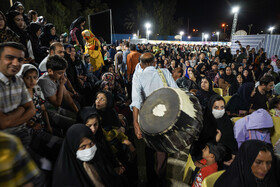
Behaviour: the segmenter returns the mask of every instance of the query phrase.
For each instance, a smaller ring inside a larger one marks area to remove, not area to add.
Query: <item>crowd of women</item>
[[[118,59],[118,65],[126,66],[127,57],[122,51],[131,52],[127,47],[127,41],[120,41],[116,51],[115,45],[108,46],[100,40],[102,47],[101,51],[104,63],[98,71],[93,72],[90,66],[90,56],[83,53],[86,47],[82,33],[87,19],[80,17],[74,20],[69,29],[69,36],[66,32],[57,37],[54,25],[38,15],[36,11],[32,10],[25,14],[24,5],[17,1],[5,14],[0,11],[0,43],[12,41],[22,43],[28,51],[25,56],[25,64],[19,74],[23,79],[37,109],[37,113],[33,120],[26,122],[34,135],[30,148],[30,153],[40,169],[42,177],[34,180],[34,184],[45,186],[137,186],[138,178],[136,150],[134,143],[133,120],[129,105],[131,101],[126,72],[114,67],[114,62]],[[192,93],[197,97],[202,107],[204,120],[199,139],[192,144],[190,152],[194,162],[198,162],[206,144],[211,141],[221,144],[226,148],[226,153],[219,167],[227,170],[218,181],[216,186],[279,186],[279,160],[275,157],[270,138],[270,131],[274,126],[272,116],[280,117],[280,76],[280,61],[277,56],[267,57],[264,49],[259,49],[258,53],[249,46],[243,47],[240,43],[240,48],[235,55],[231,55],[230,46],[217,46],[161,43],[156,45],[148,44],[139,44],[135,46],[139,53],[150,52],[155,55],[155,67],[160,68],[168,68],[179,88]],[[67,88],[78,109],[78,113],[72,111],[65,115],[77,123],[66,129],[62,129],[52,124],[53,120],[48,118],[48,110],[44,107],[45,99],[43,93],[39,91],[36,81],[43,72],[38,69],[39,65],[49,54],[50,46],[55,42],[61,42],[64,46],[65,51],[63,55],[68,64],[66,71],[70,84]],[[269,153],[269,162],[260,163],[262,152]],[[230,117],[243,117],[234,127]],[[229,101],[225,101],[225,97],[231,97]],[[30,80],[35,79],[35,83]]]

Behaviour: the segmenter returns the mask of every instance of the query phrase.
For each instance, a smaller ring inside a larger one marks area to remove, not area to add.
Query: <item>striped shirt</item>
[[[17,108],[21,105],[25,104],[28,102],[32,101],[30,96],[25,85],[25,84],[21,78],[17,76],[15,76],[10,80],[2,73],[0,71],[0,112],[5,113],[11,112]]]

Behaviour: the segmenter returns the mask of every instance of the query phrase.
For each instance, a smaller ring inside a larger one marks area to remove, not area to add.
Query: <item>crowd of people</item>
[[[16,2],[6,13],[0,12],[0,117],[0,186],[96,186],[137,186],[139,182],[137,156],[134,142],[143,138],[138,118],[141,107],[149,95],[159,88],[166,87],[179,88],[196,96],[200,103],[203,114],[203,126],[198,139],[191,146],[190,153],[197,168],[197,173],[193,178],[193,186],[200,186],[204,178],[212,173],[222,169],[227,170],[217,182],[215,186],[224,186],[229,181],[234,181],[231,186],[279,186],[280,169],[279,160],[275,157],[269,134],[274,126],[272,117],[280,117],[280,60],[277,55],[268,57],[262,48],[257,51],[249,46],[243,47],[239,41],[240,47],[233,56],[229,46],[214,46],[194,44],[134,44],[129,41],[119,41],[117,45],[106,45],[102,38],[97,38],[92,31],[85,29],[86,19],[82,17],[75,19],[69,28],[69,32],[58,35],[54,26],[32,9],[26,15],[23,3]],[[147,186],[166,186],[167,153],[158,151],[146,146],[145,150],[146,164]],[[233,125],[231,117],[243,117]],[[225,101],[224,97],[230,97],[229,102]]]

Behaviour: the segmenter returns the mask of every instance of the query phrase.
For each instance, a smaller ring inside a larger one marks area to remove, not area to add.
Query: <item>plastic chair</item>
[[[221,96],[223,96],[223,92],[222,88],[213,88],[213,91],[220,95]]]
[[[225,101],[225,106],[231,98],[233,96],[225,96],[223,97]]]
[[[210,175],[203,179],[202,183],[202,187],[213,187],[216,181],[225,171],[226,170],[223,170],[216,172]]]
[[[237,121],[243,117],[232,117],[231,120],[235,125],[236,122]]]
[[[188,183],[190,179],[192,174],[196,167],[194,164],[194,163],[190,154],[188,154],[188,158],[186,164],[183,177],[183,181]]]
[[[280,139],[280,117],[272,117],[273,122],[274,126],[274,129],[271,135],[271,142],[273,146],[274,146],[276,142]]]

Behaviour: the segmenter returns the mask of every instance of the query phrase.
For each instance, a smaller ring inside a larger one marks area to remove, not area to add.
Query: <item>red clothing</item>
[[[218,166],[216,161],[214,164],[204,167],[201,169],[199,171],[196,176],[195,181],[193,183],[192,187],[200,187],[202,186],[202,182],[204,178],[213,173],[218,171]],[[202,163],[204,165],[208,162],[204,159],[203,159],[199,162]]]
[[[139,58],[141,55],[142,54],[136,51],[131,51],[127,56],[127,75],[131,77],[131,76],[134,72],[135,68],[139,61]]]

